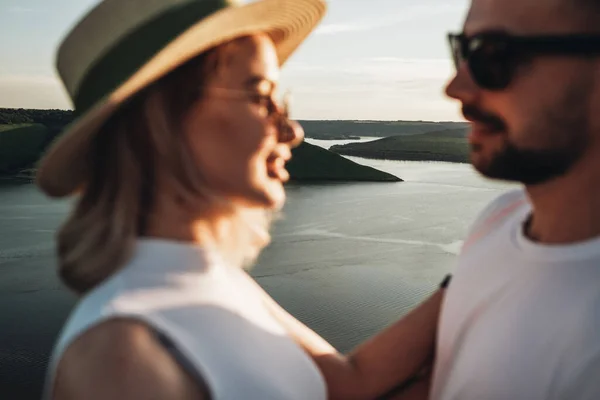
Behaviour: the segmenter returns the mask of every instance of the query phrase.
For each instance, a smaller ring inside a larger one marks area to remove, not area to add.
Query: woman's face
[[[280,105],[275,106],[279,74],[279,63],[274,45],[269,37],[263,35],[242,38],[225,45],[219,54],[219,69],[207,82],[201,99],[194,104],[184,118],[183,125],[184,134],[200,171],[209,186],[237,203],[252,207],[280,208],[285,200],[284,182],[290,178],[284,166],[291,156],[291,148],[300,143],[303,137],[303,130],[296,122],[288,122],[281,130]]]

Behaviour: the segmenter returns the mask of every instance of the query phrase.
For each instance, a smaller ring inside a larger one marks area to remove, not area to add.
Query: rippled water
[[[348,350],[403,315],[426,297],[453,266],[470,223],[485,204],[511,186],[482,179],[469,165],[462,164],[383,161],[351,158],[355,161],[393,173],[404,179],[405,183],[349,183],[289,186],[285,218],[276,225],[273,244],[265,251],[253,273],[260,283],[285,307],[343,351]],[[325,147],[340,141],[325,141]],[[309,140],[313,144],[323,145],[322,141]]]
[[[284,218],[275,225],[273,243],[262,255],[252,274],[282,305],[322,335],[341,351],[348,350],[399,318],[426,297],[453,266],[469,225],[479,210],[508,186],[481,179],[468,165],[385,161],[353,159],[359,162],[391,172],[404,179],[405,183],[342,183],[289,185]],[[57,334],[75,301],[74,296],[63,289],[55,274],[54,232],[69,211],[69,201],[49,201],[30,184],[0,184],[0,398],[14,398],[6,395],[6,390],[21,394],[17,398],[39,398],[47,357]],[[340,142],[309,141],[327,147]]]
[[[282,305],[325,337],[340,350],[347,350],[400,317],[428,295],[453,265],[469,225],[479,210],[489,201],[510,186],[482,179],[468,165],[367,160],[353,158],[357,161],[399,175],[406,183],[342,183],[289,185],[284,218],[275,225],[273,243],[262,255],[252,274]],[[70,303],[69,297],[60,290],[54,271],[54,232],[68,211],[68,201],[49,201],[31,185],[4,186],[0,192],[0,299],[0,325],[25,348],[42,347],[37,335],[28,342],[22,332],[49,332],[43,336],[51,339]],[[341,141],[309,141],[325,147]],[[19,315],[36,315],[24,321]]]

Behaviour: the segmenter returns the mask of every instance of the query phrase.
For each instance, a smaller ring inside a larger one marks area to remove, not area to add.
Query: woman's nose
[[[292,148],[297,147],[304,139],[304,131],[301,125],[297,121],[286,119],[282,121],[281,127],[279,130],[279,142],[289,144]]]

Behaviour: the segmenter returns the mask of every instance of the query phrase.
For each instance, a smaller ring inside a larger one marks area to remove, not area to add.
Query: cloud
[[[25,85],[46,85],[55,86],[60,84],[57,77],[51,75],[41,74],[30,75],[22,74],[11,74],[7,75],[0,75],[0,84]]]
[[[346,32],[350,32],[370,29],[370,25],[350,24],[328,24],[321,27],[317,28],[315,34],[320,35],[327,35],[341,33]]]
[[[329,35],[352,32],[368,31],[396,25],[400,23],[434,15],[445,14],[456,10],[458,6],[450,4],[437,5],[427,4],[422,4],[409,7],[401,10],[393,15],[381,18],[356,21],[351,21],[344,23],[337,23],[325,24],[316,29],[315,35]]]
[[[15,108],[57,108],[66,109],[71,108],[70,101],[62,85],[57,77],[45,74],[11,74],[9,75],[0,75],[0,107]]]
[[[292,62],[282,74],[282,86],[291,89],[293,97],[293,117],[298,118],[382,119],[391,120],[401,119],[408,120],[460,120],[456,105],[443,94],[443,88],[452,74],[453,68],[449,59],[421,59],[385,57],[346,60],[336,65],[324,65]]]
[[[451,61],[446,58],[421,59],[417,58],[375,57],[376,58],[350,59],[334,65],[322,65],[293,62],[289,64],[282,74],[287,77],[310,79],[314,77],[335,82],[348,78],[364,81],[373,80],[381,82],[386,82],[390,80],[397,80],[432,79],[436,80],[445,79],[451,75],[453,68]]]
[[[8,11],[12,13],[21,13],[19,14],[28,13],[40,13],[44,11],[42,9],[27,7],[16,6],[8,7]]]

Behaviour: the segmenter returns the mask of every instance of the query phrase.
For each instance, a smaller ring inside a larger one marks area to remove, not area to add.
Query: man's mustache
[[[503,131],[506,129],[506,125],[503,120],[498,117],[491,114],[485,112],[474,106],[468,105],[463,105],[462,109],[462,113],[465,118],[470,121],[479,123],[485,125],[489,127],[491,131]]]

